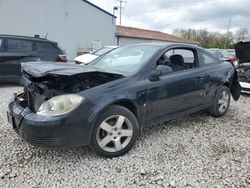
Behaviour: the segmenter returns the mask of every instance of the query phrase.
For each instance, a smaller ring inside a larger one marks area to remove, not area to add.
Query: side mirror
[[[162,75],[164,75],[174,72],[174,71],[170,66],[164,65],[158,65],[156,69],[157,70],[153,70],[150,72],[149,79],[151,81],[156,81],[160,79],[158,78]]]
[[[155,81],[159,80],[160,74],[161,76],[161,72],[158,70],[153,70],[150,72],[149,79],[151,81]]]
[[[162,76],[163,75],[164,75],[174,72],[174,71],[170,66],[164,65],[158,65],[156,69],[157,70],[159,70]]]

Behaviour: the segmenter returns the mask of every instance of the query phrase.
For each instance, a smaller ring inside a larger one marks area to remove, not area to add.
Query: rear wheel
[[[220,88],[216,95],[215,100],[211,108],[208,109],[208,111],[212,116],[219,117],[224,115],[227,111],[230,105],[230,91],[228,87],[224,86]]]
[[[101,156],[110,158],[119,156],[124,154],[130,150],[133,146],[138,136],[139,131],[139,127],[136,118],[132,112],[125,108],[117,105],[113,105],[108,108],[99,119],[96,125],[95,125],[91,140],[91,147],[94,152]]]

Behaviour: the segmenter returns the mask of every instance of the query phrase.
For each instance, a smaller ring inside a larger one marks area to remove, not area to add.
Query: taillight
[[[67,55],[58,55],[58,59],[56,59],[60,62],[67,62],[68,60],[68,59]]]
[[[236,58],[235,61],[234,60],[233,65],[237,68],[239,65],[238,60]]]

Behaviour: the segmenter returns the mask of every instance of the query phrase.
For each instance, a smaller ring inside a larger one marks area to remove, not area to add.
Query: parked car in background
[[[206,49],[211,53],[217,58],[223,61],[227,61],[230,62],[236,67],[238,66],[238,62],[235,54],[235,50],[233,49],[225,49],[213,48],[209,48],[211,49]]]
[[[46,63],[37,65],[32,63],[25,64],[23,68],[24,92],[15,96],[9,105],[8,118],[17,134],[29,143],[41,147],[64,147],[88,145],[98,154],[105,157],[114,157],[122,155],[129,151],[144,128],[150,125],[201,110],[206,110],[212,115],[218,117],[223,116],[229,108],[231,93],[234,100],[238,100],[240,96],[240,88],[237,73],[234,66],[230,63],[220,61],[205,50],[193,45],[174,43],[152,43],[132,45],[118,48],[107,54],[84,66],[74,64]]]
[[[240,84],[242,88],[242,92],[249,93],[250,95],[250,41],[245,41],[247,42],[240,42],[235,45],[236,55],[238,59],[239,66],[237,70],[238,72]]]
[[[21,74],[21,63],[33,61],[50,61],[67,62],[67,55],[58,47],[57,43],[49,40],[36,37],[15,36],[13,35],[0,35],[0,82],[20,82]]]
[[[237,67],[238,66],[238,62],[236,57],[235,50],[233,49],[223,49],[221,50],[223,55],[223,56],[222,60],[225,61],[231,62],[235,66]]]
[[[75,63],[78,64],[87,64],[89,63],[100,56],[105,54],[119,47],[117,46],[104,46],[104,47],[97,49],[97,50],[90,53],[84,54],[79,56],[74,59]]]

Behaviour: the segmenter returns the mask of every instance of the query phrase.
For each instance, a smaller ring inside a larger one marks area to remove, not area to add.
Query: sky
[[[173,29],[180,28],[186,29],[190,28],[195,29],[203,29],[205,28],[210,31],[226,32],[229,24],[229,19],[231,19],[230,31],[234,32],[241,27],[247,27],[250,33],[250,0],[127,0],[127,2],[122,10],[122,25],[162,31],[163,32],[172,33]],[[114,0],[89,0],[90,2],[113,14],[113,7],[119,4]],[[117,24],[119,24],[119,9],[115,14],[117,17]]]

